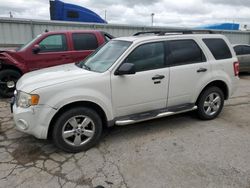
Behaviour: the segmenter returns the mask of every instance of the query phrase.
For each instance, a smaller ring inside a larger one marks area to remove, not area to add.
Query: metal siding
[[[117,37],[124,36],[128,36],[140,31],[165,30],[187,29],[191,28],[167,27],[157,27],[137,26],[127,25],[105,24],[82,23],[74,22],[47,21],[39,20],[32,20],[16,19],[0,18],[0,46],[17,45],[26,43],[34,37],[39,34],[43,32],[47,29],[50,31],[63,30],[78,30],[82,29],[93,30],[102,30],[107,32]],[[250,32],[233,31],[215,31],[222,34],[228,37],[231,43],[239,43],[250,44]]]

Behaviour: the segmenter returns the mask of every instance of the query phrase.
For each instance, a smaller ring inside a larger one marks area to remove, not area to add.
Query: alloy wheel
[[[219,94],[215,92],[214,92],[210,94],[206,97],[206,98],[204,102],[204,106],[203,104],[204,111],[208,116],[212,116],[217,113],[220,108],[221,102],[221,98]]]
[[[64,125],[62,131],[62,137],[65,142],[73,146],[79,146],[84,144],[88,142],[94,136],[95,130],[95,125],[92,119],[87,116],[81,115],[77,116],[75,116],[69,119]]]

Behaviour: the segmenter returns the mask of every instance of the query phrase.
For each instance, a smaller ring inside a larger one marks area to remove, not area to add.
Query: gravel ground
[[[51,141],[39,140],[15,130],[7,99],[0,99],[0,187],[82,187],[87,188],[101,185],[106,188],[112,187],[131,188],[195,187],[199,188],[206,187],[226,187],[239,188],[250,187],[250,75],[242,75],[239,88],[233,97],[228,101],[222,113],[217,119],[210,121],[199,121],[192,113],[188,113],[128,126],[105,129],[101,143],[99,145],[85,152],[74,154],[65,153],[55,148]]]

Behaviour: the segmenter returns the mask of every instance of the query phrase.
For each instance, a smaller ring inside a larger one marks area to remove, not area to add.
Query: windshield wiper
[[[87,70],[91,70],[91,68],[83,63],[79,62],[77,62],[74,64],[78,67],[83,68]]]
[[[90,70],[92,69],[88,66],[84,64],[82,64],[82,68],[85,68],[86,70]]]

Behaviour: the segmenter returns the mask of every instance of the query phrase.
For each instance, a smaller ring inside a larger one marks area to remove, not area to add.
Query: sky
[[[168,26],[187,27],[191,27],[217,23],[228,22],[235,23],[250,24],[250,0],[63,0],[64,2],[76,4],[91,9],[103,18],[106,10],[108,23],[138,25],[147,26],[151,26],[151,14],[154,13],[154,26]],[[9,17],[10,10],[14,18],[41,19],[50,20],[49,7],[49,0],[0,0],[0,17]]]

